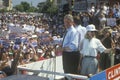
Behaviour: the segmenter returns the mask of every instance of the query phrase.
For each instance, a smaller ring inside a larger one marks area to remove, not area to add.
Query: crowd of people
[[[6,67],[7,69],[7,76],[11,75],[16,71],[17,65],[23,65],[28,63],[42,60],[46,59],[51,58],[57,55],[61,55],[61,53],[59,49],[56,49],[56,44],[57,42],[54,43],[52,40],[52,38],[57,38],[61,37],[61,36],[63,32],[61,31],[64,31],[63,27],[56,27],[55,23],[53,24],[51,23],[51,19],[47,18],[47,16],[31,14],[23,13],[3,13],[5,14],[1,14],[1,23],[0,44],[0,71],[1,69],[4,73],[4,67],[6,71]],[[56,51],[59,54],[55,54]],[[58,34],[59,32],[59,36]]]
[[[69,14],[65,15],[63,19],[59,21],[60,16],[56,15],[51,18],[49,15],[39,15],[23,13],[1,13],[0,26],[0,74],[4,74],[0,76],[0,78],[16,74],[16,70],[18,65],[23,65],[28,63],[42,60],[50,58],[57,56],[62,55],[63,59],[63,69],[65,73],[69,73],[76,74],[85,75],[89,76],[89,73],[93,75],[97,73],[99,68],[99,72],[100,71],[104,70],[116,64],[120,64],[120,6],[119,2],[116,2],[115,4],[111,6],[107,4],[103,3],[100,4],[95,6],[93,2],[86,12],[81,12],[77,13],[73,12],[73,14]],[[114,57],[114,61],[112,60]]]

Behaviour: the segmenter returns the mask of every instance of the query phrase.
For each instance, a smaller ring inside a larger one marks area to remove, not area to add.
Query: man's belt
[[[96,58],[96,56],[84,56],[84,58]]]

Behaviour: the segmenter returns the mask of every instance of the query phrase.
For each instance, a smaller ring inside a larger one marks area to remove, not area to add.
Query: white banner
[[[107,26],[116,26],[117,25],[116,22],[116,18],[107,18]]]

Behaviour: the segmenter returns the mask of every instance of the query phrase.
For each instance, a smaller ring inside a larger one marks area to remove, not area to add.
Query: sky
[[[22,1],[27,2],[30,4],[32,3],[32,5],[36,7],[38,3],[46,1],[47,0],[12,0],[13,7],[16,5],[20,4]]]

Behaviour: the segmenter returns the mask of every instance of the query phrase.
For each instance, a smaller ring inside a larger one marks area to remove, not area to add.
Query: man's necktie
[[[63,36],[62,47],[63,47],[64,40],[67,33],[67,32],[66,30]]]

